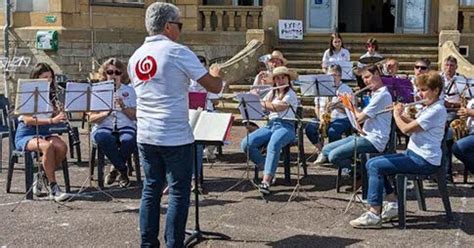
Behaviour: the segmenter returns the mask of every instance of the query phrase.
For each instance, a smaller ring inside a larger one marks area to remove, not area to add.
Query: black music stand
[[[294,200],[299,203],[307,207],[311,207],[296,199],[302,197],[308,200],[315,202],[309,195],[301,186],[300,179],[301,181],[301,174],[300,172],[301,166],[305,165],[304,142],[303,132],[302,113],[299,113],[299,111],[295,111],[293,107],[290,105],[290,109],[295,115],[295,120],[297,127],[297,144],[298,148],[297,163],[297,177],[296,184],[286,203],[275,211],[270,214],[273,215],[277,213],[286,206],[292,201]],[[327,207],[331,208],[332,207],[319,203],[317,203],[323,207]],[[301,193],[305,194],[302,196],[299,194]]]
[[[49,92],[50,83],[45,79],[32,79],[28,80],[20,80],[18,87],[14,112],[15,117],[17,115],[31,114],[35,121],[35,125],[36,137],[39,137],[38,114],[51,114],[53,110],[49,100]],[[26,185],[25,193],[21,200],[20,200],[10,212],[14,212],[16,209],[25,198],[32,199],[32,190],[35,185],[32,181],[33,172],[32,167],[28,168],[28,163],[25,163]],[[37,153],[36,160],[38,169],[38,173],[42,172],[43,168],[40,161],[39,152]],[[39,139],[35,139],[37,140],[36,144],[39,151]],[[34,106],[30,106],[32,100]],[[8,128],[15,128],[11,126]],[[13,151],[13,148],[9,149]]]
[[[199,183],[198,174],[198,167],[197,145],[223,145],[223,142],[215,141],[201,141],[195,140],[193,147],[193,165],[195,173],[194,180],[194,184],[195,188],[194,192],[195,202],[195,224],[194,229],[190,229],[186,230],[186,234],[191,235],[185,239],[184,246],[188,247],[193,240],[196,240],[195,244],[199,243],[200,241],[208,239],[213,239],[211,238],[205,238],[205,236],[218,237],[218,238],[214,240],[229,240],[230,238],[229,236],[219,233],[215,232],[203,231],[200,229],[199,212],[199,192],[198,187]],[[200,176],[203,177],[203,175]]]
[[[249,129],[250,119],[251,121],[250,115],[249,108],[256,113],[260,113],[261,117],[264,117],[265,115],[261,109],[258,109],[250,104],[251,102],[247,101],[243,95],[242,97],[238,98],[240,102],[239,104],[239,108],[242,113],[243,110],[242,116],[245,120],[247,144],[246,151],[246,170],[239,181],[232,186],[225,190],[223,193],[225,193],[235,188],[239,185],[247,181],[251,183],[257,192],[258,191],[258,187],[255,181],[250,178],[250,172],[251,170],[249,154],[249,146],[248,142],[249,138]],[[262,199],[266,201],[267,203],[267,200],[261,195]],[[260,100],[258,102],[260,105]],[[240,109],[241,105],[242,109]]]
[[[109,111],[113,110],[113,97],[114,91],[109,89],[102,89],[94,90],[94,88],[91,84],[70,82],[66,85],[65,96],[65,111],[70,112],[82,112],[105,111]],[[99,191],[111,199],[114,199],[114,197],[93,184],[93,180],[92,173],[93,167],[91,159],[89,159],[89,173],[87,177],[81,185],[81,187],[78,192],[72,197],[68,201],[72,200],[76,196],[80,195],[84,190],[86,182],[89,181],[89,186]],[[90,115],[87,115],[87,120],[88,126],[87,130],[89,155],[91,154],[92,146],[90,124]],[[114,81],[106,81],[101,84],[107,84]],[[109,93],[111,96],[107,96]],[[107,97],[107,99],[103,98]]]

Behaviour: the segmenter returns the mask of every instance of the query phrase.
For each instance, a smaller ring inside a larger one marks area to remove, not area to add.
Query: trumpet
[[[422,104],[427,102],[427,100],[425,99],[421,100],[415,102],[404,104],[403,105],[404,109],[405,108],[417,105],[418,104]],[[391,106],[387,107],[387,108],[376,113],[375,115],[377,115],[393,111],[393,106]]]

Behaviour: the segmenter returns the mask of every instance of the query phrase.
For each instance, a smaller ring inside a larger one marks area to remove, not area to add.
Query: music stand
[[[203,231],[200,229],[199,212],[199,196],[198,185],[199,185],[197,173],[198,171],[198,166],[197,145],[223,145],[223,142],[215,141],[194,140],[195,141],[192,147],[193,151],[193,164],[194,170],[196,174],[194,177],[194,185],[196,190],[194,190],[195,206],[195,224],[194,229],[190,229],[186,230],[186,234],[191,235],[185,239],[184,245],[187,247],[194,240],[196,240],[196,244],[201,241],[210,238],[205,238],[205,236],[221,237],[217,240],[229,240],[230,238],[229,236],[219,233],[215,232]]]
[[[39,155],[40,151],[39,146],[39,135],[38,114],[50,114],[53,112],[53,108],[50,103],[49,96],[50,82],[46,79],[20,79],[17,86],[17,91],[15,108],[13,112],[14,116],[25,115],[31,115],[35,121],[36,141],[38,152],[38,156],[36,156],[36,161],[39,173],[43,170],[43,169],[40,163]],[[13,212],[25,198],[25,197],[32,198],[31,191],[36,184],[31,182],[31,187],[26,189],[26,192],[22,198],[11,211]],[[27,181],[33,179],[27,174],[33,173],[33,171],[28,171],[28,167],[25,170]],[[8,137],[11,139],[14,137]]]
[[[246,127],[246,137],[247,141],[246,152],[246,169],[242,176],[240,180],[230,187],[223,192],[224,193],[228,192],[233,189],[247,181],[251,183],[254,188],[258,191],[258,186],[255,181],[250,178],[250,172],[251,168],[249,154],[249,143],[248,145],[249,137],[249,125],[251,120],[264,120],[266,116],[261,105],[259,96],[251,93],[241,93],[236,96],[237,100],[239,100],[239,105],[238,107]],[[263,200],[267,201],[262,195],[261,196]]]
[[[114,101],[114,81],[105,81],[92,84],[84,83],[68,82],[66,86],[65,95],[65,112],[82,112],[80,113],[88,112],[109,111],[113,111]],[[115,199],[112,196],[93,184],[93,180],[92,173],[89,173],[87,177],[82,184],[79,192],[74,195],[79,195],[81,194],[86,182],[89,181],[89,186],[94,188],[110,198]],[[90,157],[92,151],[90,115],[87,115],[87,120],[88,125],[87,131],[89,155]],[[89,158],[89,171],[91,172],[93,168],[92,162]],[[72,196],[68,201],[72,200]]]

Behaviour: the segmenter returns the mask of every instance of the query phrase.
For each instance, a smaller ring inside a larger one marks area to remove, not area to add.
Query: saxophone
[[[467,117],[465,116],[458,117],[460,118],[454,120],[450,123],[450,127],[452,128],[454,136],[455,141],[460,139],[468,135],[469,134],[469,130],[467,124]],[[467,106],[467,100],[465,96],[461,95],[460,108],[466,108]]]

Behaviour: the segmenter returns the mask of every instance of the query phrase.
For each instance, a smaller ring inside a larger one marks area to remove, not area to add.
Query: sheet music
[[[87,92],[91,87],[91,85],[87,83],[68,82],[66,86],[65,97],[65,111],[68,112],[86,112],[90,110],[86,108],[88,105],[87,100]]]
[[[233,118],[231,113],[217,113],[198,110],[189,110],[189,120],[190,124],[193,129],[193,133],[195,141],[213,141],[224,142],[226,139],[231,128]],[[212,124],[212,128],[210,128],[210,124]]]
[[[241,93],[236,96],[236,97],[239,101],[241,103],[239,106],[239,110],[244,120],[264,120],[266,115],[261,105],[261,100],[259,96],[251,93]],[[247,117],[246,112],[242,103],[242,100],[246,100],[245,101],[246,108],[248,115]]]
[[[336,64],[340,65],[342,70],[342,74],[341,76],[343,80],[354,80],[355,78],[353,74],[353,63],[350,61],[333,61],[335,62],[330,62],[330,64]]]
[[[14,111],[16,115],[25,114],[35,114],[48,113],[52,113],[54,108],[51,104],[49,99],[50,87],[50,82],[46,79],[19,79],[17,87],[17,93],[16,98],[15,111]],[[38,91],[37,110],[35,113],[35,101],[34,92],[37,87]]]
[[[300,83],[301,94],[304,96],[335,96],[336,94],[337,87],[335,87],[334,78],[332,75],[324,74],[311,74],[309,75],[300,75],[298,79]]]
[[[114,95],[114,82],[112,81],[102,81],[104,82],[100,82],[92,84],[92,90],[90,107],[90,111],[108,111],[113,109],[113,105],[114,101],[113,97]]]

